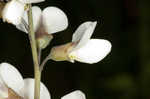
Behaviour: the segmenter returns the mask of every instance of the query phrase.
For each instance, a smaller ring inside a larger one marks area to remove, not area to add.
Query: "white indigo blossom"
[[[33,28],[36,35],[36,39],[40,42],[40,46],[43,48],[45,48],[47,44],[44,43],[47,43],[47,39],[51,38],[52,36],[51,34],[59,32],[65,30],[68,26],[68,20],[66,14],[60,9],[56,7],[48,7],[46,8],[42,11],[38,6],[34,6],[33,8],[32,6],[33,22]],[[28,31],[26,27],[25,28],[26,24],[28,27],[28,20],[27,13],[26,11],[23,17],[23,19],[24,21],[20,24],[16,26],[18,29],[24,32],[28,33]]]
[[[100,61],[106,56],[108,55],[108,54],[111,50],[111,43],[109,41],[102,39],[90,39],[95,29],[97,22],[92,22],[88,21],[90,22],[86,22],[80,25],[73,35],[72,40],[72,42],[70,43],[64,44],[66,45],[57,46],[53,48],[52,49],[50,54],[50,58],[53,60],[58,61],[62,61],[67,60],[72,62],[77,61],[85,63],[87,63],[91,64],[96,63]]]
[[[9,23],[13,23],[11,24],[17,25],[22,22],[21,21],[21,20],[25,10],[26,10],[26,4],[35,3],[37,3],[45,1],[46,0],[12,0],[8,2],[5,6],[2,12],[2,15],[3,21],[7,21]]]
[[[34,99],[34,79],[30,78],[23,79],[23,78],[17,69],[11,65],[7,63],[1,63],[0,66],[0,98],[17,99]],[[41,99],[51,99],[50,95],[48,90],[43,83],[41,83],[41,87],[40,96]],[[22,98],[15,98],[18,97],[17,96]],[[10,89],[12,90],[10,93]],[[13,90],[13,94],[12,92]]]
[[[34,32],[43,32],[48,34],[52,34],[63,30],[67,28],[68,24],[68,20],[66,14],[60,9],[56,7],[48,7],[43,10],[43,11],[37,6],[33,6],[35,7],[32,7],[33,20]],[[23,21],[21,24],[17,25],[17,28],[22,31],[27,33],[29,32],[25,29]],[[25,13],[23,17],[24,20],[27,24],[28,26],[28,20],[27,13]]]

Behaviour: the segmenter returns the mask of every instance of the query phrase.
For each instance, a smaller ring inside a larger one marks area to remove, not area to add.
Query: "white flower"
[[[70,93],[62,97],[61,99],[86,99],[85,94],[79,90],[77,90],[75,91]]]
[[[52,34],[66,29],[68,25],[68,20],[66,14],[60,9],[56,7],[49,7],[45,8],[42,12],[41,9],[37,6],[33,6],[35,7],[32,7],[33,20],[34,32],[36,32],[37,35],[41,35],[42,33],[45,34],[43,33],[48,34]],[[24,26],[24,23],[23,22],[15,27],[19,28],[18,29],[24,32],[28,33],[28,32]],[[23,18],[24,20],[27,24],[28,26],[28,19],[26,11]]]
[[[11,0],[11,1],[7,3],[3,10],[2,15],[3,21],[7,21],[9,23],[13,23],[11,24],[18,25],[20,22],[21,24],[21,19],[24,13],[25,9],[26,10],[25,6],[26,8],[26,4],[33,3],[37,3],[45,1],[46,0]]]
[[[111,43],[109,41],[102,39],[90,39],[93,33],[96,26],[97,22],[92,22],[88,21],[90,22],[86,22],[80,25],[78,29],[77,29],[73,35],[72,40],[72,42],[70,43],[64,44],[66,45],[57,46],[53,48],[52,47],[50,58],[56,61],[61,61],[68,60],[72,62],[77,61],[85,63],[87,63],[91,64],[96,63],[102,60],[111,50]]]
[[[11,65],[7,63],[1,63],[0,66],[0,98],[8,98],[10,99],[14,96],[10,96],[12,95],[7,91],[10,89],[12,89],[16,94],[17,95],[21,97],[23,97],[23,99],[34,99],[34,79],[30,78],[23,79],[21,75],[17,69]],[[43,99],[50,99],[50,95],[48,91],[48,90],[42,82],[41,85],[41,89],[40,96],[41,94],[40,98]],[[15,99],[17,98],[12,98]]]
[[[47,46],[52,39],[54,37],[51,34],[65,30],[68,26],[68,20],[66,15],[63,11],[56,7],[49,7],[45,8],[42,12],[41,9],[39,7],[35,6],[33,8],[32,6],[33,20],[33,26],[36,37],[38,44],[39,47],[43,49]],[[28,31],[26,27],[28,27],[28,19],[26,11],[23,18],[24,21],[20,24],[16,26],[18,29],[24,32],[28,33]]]
[[[96,26],[97,22],[86,22],[82,24],[81,24],[78,29],[77,29],[73,35],[72,42],[77,42],[76,46],[71,50],[68,56],[73,63],[74,61],[74,60],[85,63],[90,63],[88,64],[96,63],[102,60],[111,50],[111,43],[109,41],[102,39],[90,39],[93,33]]]

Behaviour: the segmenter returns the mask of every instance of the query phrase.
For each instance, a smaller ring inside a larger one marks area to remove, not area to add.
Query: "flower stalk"
[[[45,65],[48,61],[49,59],[50,61],[50,56],[48,55],[43,61],[40,66],[40,68],[41,74],[43,70]]]
[[[32,10],[32,5],[30,4],[28,5],[29,9],[28,12],[28,16],[29,30],[29,37],[32,51],[32,55],[34,64],[34,70],[35,82],[34,95],[34,99],[40,99],[40,86],[41,74],[38,60],[38,56],[36,43],[35,34],[33,30],[33,25]]]

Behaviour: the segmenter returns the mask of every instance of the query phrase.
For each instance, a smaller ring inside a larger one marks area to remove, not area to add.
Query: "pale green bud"
[[[39,48],[42,49],[46,48],[49,44],[53,38],[53,36],[51,35],[44,35],[41,37],[37,38],[37,43]]]

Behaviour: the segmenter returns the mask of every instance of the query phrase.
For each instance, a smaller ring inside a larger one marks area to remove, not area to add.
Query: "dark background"
[[[69,21],[69,25],[68,29],[60,33],[54,34],[54,38],[52,42],[43,52],[43,58],[48,54],[52,46],[66,43],[70,41],[73,33],[80,24],[86,21],[98,21],[96,29],[92,37],[95,38],[105,39],[110,40],[113,46],[113,49],[109,55],[99,63],[91,65],[77,62],[73,64],[68,62],[59,62],[49,61],[46,65],[45,70],[42,76],[42,80],[48,88],[50,92],[53,99],[59,99],[64,95],[70,92],[78,89],[83,91],[86,95],[88,99],[150,99],[150,43],[150,7],[150,0],[46,0],[48,1],[38,4],[42,9],[48,6],[56,6],[60,8],[67,14]],[[33,68],[31,52],[30,46],[27,34],[17,30],[13,25],[5,23],[4,24],[1,19],[0,30],[0,62],[8,62],[17,67],[22,74],[24,78],[33,77]]]

